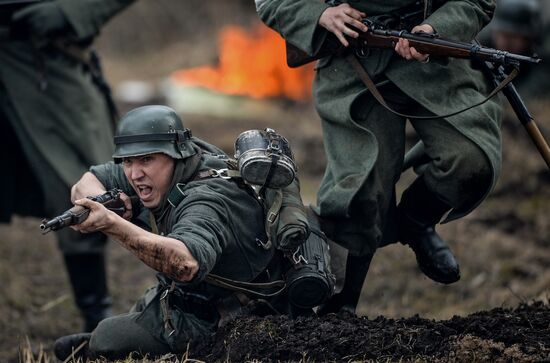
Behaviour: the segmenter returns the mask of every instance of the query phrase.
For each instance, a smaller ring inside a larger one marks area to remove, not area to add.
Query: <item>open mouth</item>
[[[144,185],[138,185],[140,186],[135,186],[137,187],[137,191],[140,199],[144,201],[147,201],[152,198],[152,195],[153,191],[152,187]]]

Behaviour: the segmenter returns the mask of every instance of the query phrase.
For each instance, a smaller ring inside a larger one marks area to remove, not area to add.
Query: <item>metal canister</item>
[[[283,188],[291,184],[296,175],[296,167],[293,159],[293,155],[287,140],[272,129],[268,128],[264,130],[249,130],[241,133],[235,142],[235,158],[237,159],[239,171],[243,179],[250,184],[262,186],[270,188]]]
[[[309,309],[324,303],[333,295],[335,286],[335,277],[330,270],[330,261],[329,246],[323,233],[318,230],[313,229],[307,240],[294,253],[291,257],[292,266],[287,272],[285,277],[287,285],[287,290],[288,298],[291,304],[300,308]]]

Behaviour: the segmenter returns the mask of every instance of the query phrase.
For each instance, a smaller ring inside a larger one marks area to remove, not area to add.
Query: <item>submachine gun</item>
[[[364,32],[354,28],[360,37],[356,38],[345,37],[349,41],[350,47],[344,47],[332,33],[328,34],[323,46],[316,54],[310,55],[290,43],[286,43],[288,67],[295,68],[330,55],[345,56],[376,99],[381,104],[392,112],[410,118],[443,118],[455,115],[480,105],[484,103],[502,91],[550,170],[550,147],[526,107],[511,81],[517,76],[522,63],[539,64],[543,59],[515,54],[501,50],[481,46],[476,42],[472,43],[460,42],[442,38],[437,34],[421,33],[411,33],[405,30],[393,30],[392,26],[401,28],[410,18],[417,17],[416,12],[405,16],[382,16],[364,19],[364,24],[368,26],[368,31]],[[394,49],[399,39],[405,39],[409,41],[409,45],[421,53],[428,54],[432,57],[471,59],[476,66],[481,69],[492,82],[495,88],[484,101],[446,115],[419,117],[400,114],[390,109],[357,58],[367,58],[371,48]],[[423,146],[420,142],[411,154],[406,157],[405,166],[415,165],[415,159],[423,158]]]
[[[88,208],[76,205],[71,208],[60,215],[49,220],[45,219],[40,226],[40,228],[43,232],[45,234],[51,231],[56,231],[73,225],[77,225],[83,222],[88,218],[90,211]],[[117,189],[112,189],[100,195],[89,197],[90,200],[103,204],[106,208],[122,216],[126,210],[123,200],[119,197],[123,190]],[[130,197],[133,206],[140,202],[137,196]]]

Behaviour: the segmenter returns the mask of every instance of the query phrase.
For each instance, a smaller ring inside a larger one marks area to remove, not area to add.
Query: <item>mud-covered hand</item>
[[[395,51],[404,58],[408,60],[416,60],[422,62],[427,62],[429,58],[429,55],[420,53],[413,47],[410,47],[408,39],[400,39],[395,47]],[[411,32],[416,33],[422,32],[432,34],[435,32],[431,25],[427,24],[423,24],[413,28]]]
[[[343,45],[347,47],[350,43],[346,40],[345,35],[356,39],[359,35],[358,32],[349,27],[352,26],[358,30],[365,32],[369,29],[361,20],[366,17],[366,14],[353,8],[348,3],[344,3],[335,7],[328,7],[321,15],[318,22],[319,25],[335,35]]]
[[[102,204],[98,203],[86,198],[74,201],[75,205],[82,206],[90,210],[90,212],[86,220],[80,224],[71,226],[72,229],[82,233],[89,233],[106,230],[113,225],[114,218],[120,218],[119,216],[105,208]]]
[[[54,2],[44,2],[26,7],[12,15],[12,24],[14,31],[27,36],[35,36],[43,38],[51,38],[62,34],[71,27],[66,17],[60,7]]]

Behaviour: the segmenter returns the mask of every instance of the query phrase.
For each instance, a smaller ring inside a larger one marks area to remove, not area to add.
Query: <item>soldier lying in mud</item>
[[[242,306],[255,313],[289,313],[293,315],[311,313],[311,308],[327,299],[333,292],[333,279],[326,265],[318,271],[329,251],[320,232],[309,233],[310,226],[300,197],[294,170],[279,160],[291,162],[284,153],[286,141],[272,130],[247,132],[242,143],[247,150],[255,140],[266,141],[274,159],[259,158],[246,160],[268,160],[263,186],[257,191],[245,182],[245,168],[231,168],[231,160],[219,149],[191,135],[173,110],[164,106],[146,106],[131,111],[120,121],[115,139],[114,162],[92,167],[72,188],[73,203],[90,209],[88,219],[72,228],[82,233],[101,232],[118,242],[158,273],[159,284],[147,291],[128,313],[103,320],[92,333],[75,334],[61,338],[55,344],[56,357],[63,360],[71,355],[91,358],[102,356],[111,359],[122,358],[133,352],[152,356],[186,351],[190,343],[204,340],[214,333],[221,321],[243,312]],[[100,194],[115,187],[125,192],[126,212],[121,216],[85,197]],[[144,211],[133,209],[129,196],[139,196]],[[277,248],[284,250],[295,260],[285,258]],[[309,259],[307,251],[314,253],[316,258]],[[249,302],[260,297],[263,303]],[[302,284],[311,281],[313,289]],[[149,226],[149,231],[139,226]],[[269,212],[266,222],[266,206]]]

